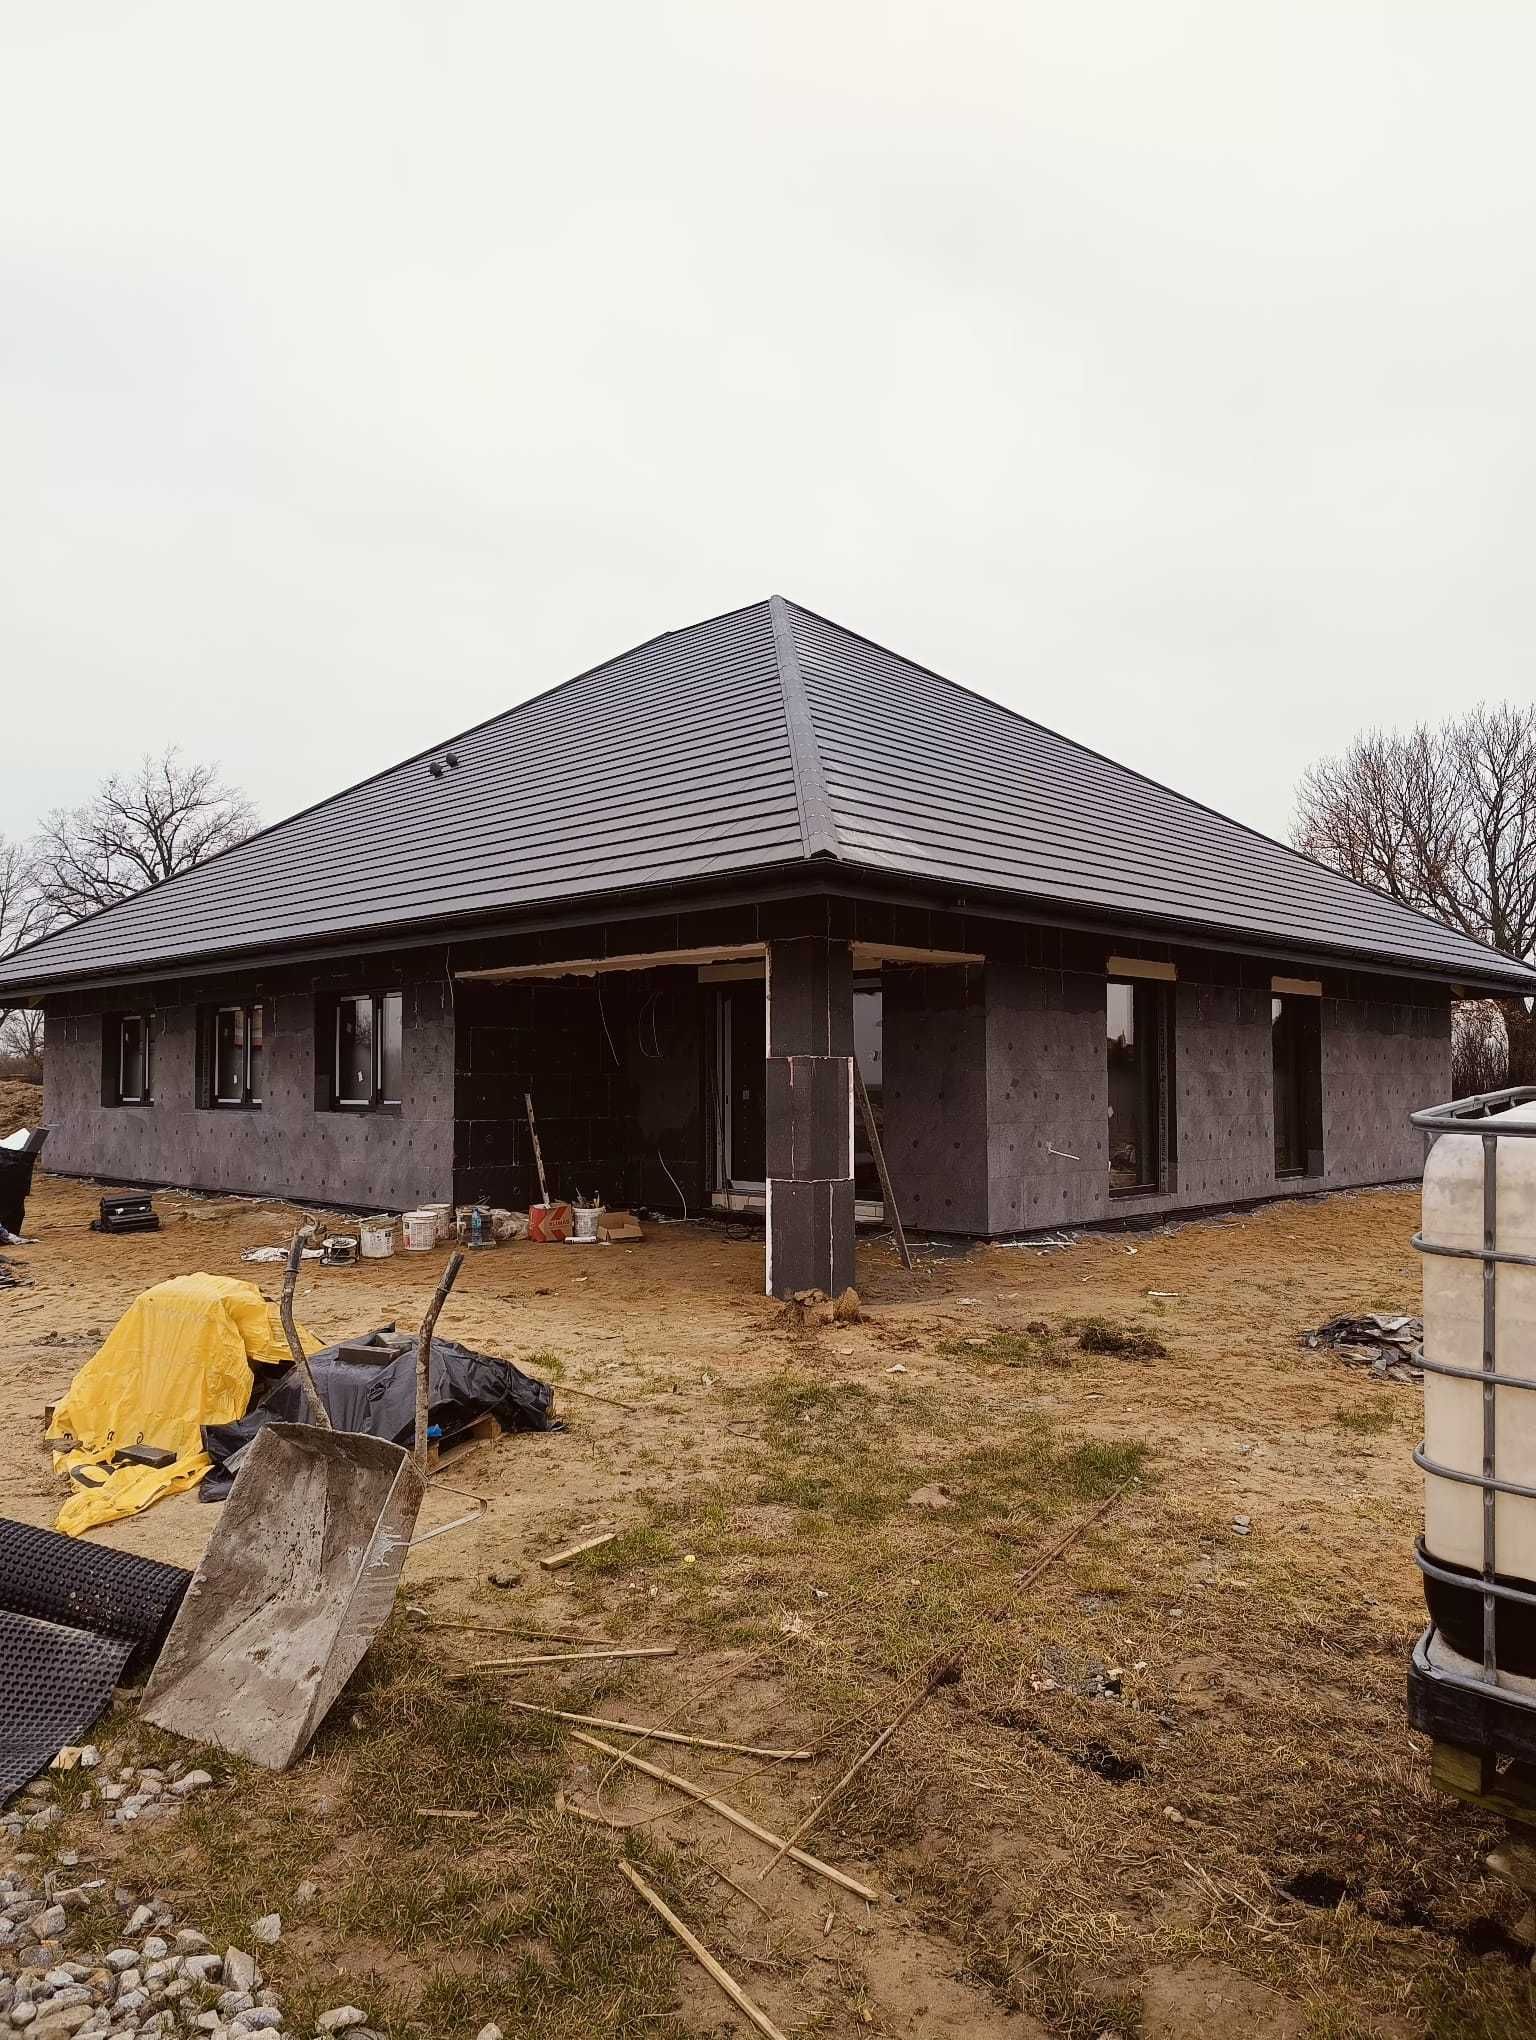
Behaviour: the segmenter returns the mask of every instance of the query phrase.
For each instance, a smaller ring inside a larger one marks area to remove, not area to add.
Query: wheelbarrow
[[[283,1327],[310,1405],[313,1423],[271,1423],[253,1441],[144,1692],[143,1717],[196,1741],[211,1743],[274,1770],[286,1769],[300,1757],[391,1611],[426,1484],[428,1386],[433,1328],[464,1259],[454,1252],[426,1312],[419,1339],[413,1448],[332,1427],[293,1321],[293,1295],[308,1228],[302,1228],[290,1247],[280,1303]]]

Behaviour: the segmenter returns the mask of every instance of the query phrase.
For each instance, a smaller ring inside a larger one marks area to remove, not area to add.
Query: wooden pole
[[[537,1129],[531,1092],[525,1092],[525,1106],[543,1205],[547,1206],[550,1200],[540,1141]]]
[[[891,1184],[882,1144],[865,1083],[856,1056],[852,1060],[854,1085],[867,1139],[875,1165],[882,1192],[886,1217],[892,1228],[903,1265],[910,1271],[913,1264],[899,1210]]]
[[[428,1417],[431,1348],[436,1321],[463,1264],[464,1254],[456,1249],[450,1257],[427,1308],[418,1337],[414,1434],[414,1455],[418,1466],[425,1476],[427,1464],[429,1422]]]
[[[671,1930],[683,1943],[732,2002],[768,2040],[785,2040],[785,2036],[747,1995],[717,1960],[628,1861],[621,1859],[618,1865],[621,1872],[646,1903],[657,1912]]]
[[[320,1395],[314,1375],[296,1328],[294,1313],[294,1296],[305,1243],[314,1235],[316,1228],[308,1223],[297,1229],[290,1244],[280,1298],[280,1320],[291,1355],[298,1371],[314,1425],[328,1431],[334,1428]]]

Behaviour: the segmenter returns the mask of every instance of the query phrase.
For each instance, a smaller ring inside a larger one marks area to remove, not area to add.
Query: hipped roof
[[[0,962],[0,997],[227,958],[411,934],[613,895],[811,867],[938,885],[980,909],[989,895],[1094,922],[1145,922],[1168,934],[1360,960],[1485,988],[1536,989],[1536,972],[800,606],[774,597],[661,636],[276,825],[205,864],[44,939]]]

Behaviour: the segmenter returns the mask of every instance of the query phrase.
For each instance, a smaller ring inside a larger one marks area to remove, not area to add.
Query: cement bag
[[[175,1462],[162,1468],[128,1465],[106,1472],[99,1485],[76,1488],[59,1512],[56,1529],[74,1535],[130,1515],[201,1480],[211,1463],[202,1443],[202,1426],[236,1419],[247,1410],[253,1386],[252,1361],[276,1366],[290,1361],[278,1315],[251,1282],[200,1273],[174,1278],[143,1293],[123,1316],[95,1355],[80,1369],[55,1411],[46,1437],[73,1442],[55,1453],[55,1471],[67,1472],[76,1467],[108,1469],[115,1451],[129,1444],[147,1444],[175,1451]],[[300,1327],[306,1353],[318,1344]]]

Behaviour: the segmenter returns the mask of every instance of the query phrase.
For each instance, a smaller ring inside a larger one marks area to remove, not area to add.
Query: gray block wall
[[[268,991],[265,1098],[260,1109],[203,1108],[197,1101],[197,1002],[190,998],[156,999],[153,1102],[146,1106],[102,1104],[102,1009],[48,1010],[43,1107],[50,1130],[45,1163],[50,1170],[130,1183],[168,1184],[396,1211],[451,1197],[454,1093],[452,1011],[445,981],[404,984],[402,1098],[398,1114],[316,1110],[316,993],[312,990]]]
[[[992,1235],[1415,1178],[1423,1166],[1423,1139],[1409,1123],[1409,1112],[1448,1096],[1450,1081],[1450,995],[1435,987],[1412,987],[1412,996],[1368,996],[1363,978],[1324,984],[1322,1047],[1325,1171],[1320,1177],[1275,1178],[1269,973],[1248,969],[1259,983],[1206,983],[1183,975],[1173,988],[1176,1163],[1169,1189],[1146,1197],[1111,1197],[1108,1184],[1104,974],[1049,968],[999,958],[981,968],[885,971],[886,1140],[894,1187],[907,1223],[936,1230]]]

